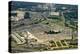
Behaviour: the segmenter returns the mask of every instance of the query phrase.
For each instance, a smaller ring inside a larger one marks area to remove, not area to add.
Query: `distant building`
[[[50,12],[50,16],[51,15],[59,16],[61,14],[58,12]]]
[[[18,20],[29,18],[29,12],[25,11],[17,10],[15,11],[11,11],[11,20],[14,21],[20,21]]]
[[[16,20],[24,19],[25,12],[23,11],[18,11],[20,10],[16,11],[17,13]]]

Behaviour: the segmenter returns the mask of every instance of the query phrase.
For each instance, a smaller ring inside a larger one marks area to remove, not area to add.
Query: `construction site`
[[[68,5],[59,5],[59,6],[55,4],[50,4],[40,3],[38,4],[32,3],[33,5],[35,4],[35,6],[31,6],[31,8],[28,8],[24,7],[26,8],[20,7],[19,9],[19,6],[15,10],[11,10],[10,13],[11,15],[9,19],[11,20],[9,20],[11,23],[11,25],[9,25],[11,31],[10,32],[9,37],[10,45],[9,43],[10,47],[9,50],[11,50],[9,51],[13,53],[20,52],[28,52],[43,51],[51,51],[56,50],[69,49],[73,49],[78,48],[78,26],[77,15],[71,15],[72,13],[76,14],[77,11],[76,11],[77,7],[77,6],[75,5],[70,6]],[[30,5],[28,4],[23,2],[23,3],[21,1],[20,4],[18,3],[20,5],[22,5],[24,3],[25,6],[29,5],[28,6]],[[15,6],[14,2],[15,3],[14,1],[12,4],[12,8],[14,8]],[[70,8],[75,7],[76,7],[76,8],[73,9],[73,10]],[[13,6],[14,4],[14,7]]]

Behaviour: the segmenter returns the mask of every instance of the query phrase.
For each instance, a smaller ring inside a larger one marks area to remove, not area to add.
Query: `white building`
[[[15,11],[11,11],[11,20],[13,21],[17,21],[21,19],[24,19],[25,12],[24,11],[20,11],[19,10]],[[13,14],[14,14],[14,15],[13,16]]]
[[[51,15],[59,16],[61,14],[58,12],[50,12],[50,16]]]

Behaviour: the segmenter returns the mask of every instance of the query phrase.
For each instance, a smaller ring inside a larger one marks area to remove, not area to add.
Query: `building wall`
[[[20,11],[18,10],[16,11],[11,11],[11,20],[16,21],[23,19],[24,19],[25,12],[24,11]],[[16,13],[16,15],[12,15],[15,14]]]
[[[59,16],[61,14],[58,12],[50,12],[50,15],[54,15]]]
[[[24,19],[25,12],[21,11],[17,11],[17,20]]]

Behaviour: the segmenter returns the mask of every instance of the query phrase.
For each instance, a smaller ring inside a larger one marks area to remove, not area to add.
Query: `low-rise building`
[[[24,19],[25,12],[17,10],[18,11],[11,11],[11,20],[13,21],[17,21],[21,19]]]
[[[51,15],[59,16],[61,14],[58,12],[50,12],[50,16]]]

